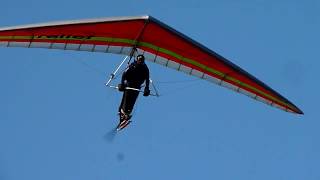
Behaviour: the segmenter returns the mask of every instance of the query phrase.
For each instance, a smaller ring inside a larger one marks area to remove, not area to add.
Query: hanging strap
[[[128,66],[130,64],[131,60],[134,55],[135,52],[137,52],[137,49],[140,38],[141,38],[146,27],[149,22],[149,19],[146,19],[142,28],[139,33],[135,39],[135,44],[134,44],[130,53],[130,58],[128,62]]]

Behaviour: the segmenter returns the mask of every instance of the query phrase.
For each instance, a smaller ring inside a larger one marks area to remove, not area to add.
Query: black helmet
[[[141,60],[143,63],[145,59],[144,55],[140,54],[136,57],[136,60]]]

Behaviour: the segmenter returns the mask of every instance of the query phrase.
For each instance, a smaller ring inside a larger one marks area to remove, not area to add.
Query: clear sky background
[[[246,70],[289,99],[306,113],[302,116],[287,113],[210,83],[161,66],[148,63],[152,76],[163,96],[159,98],[149,97],[140,97],[135,110],[132,124],[123,132],[113,137],[111,131],[116,125],[118,120],[116,114],[121,94],[104,86],[108,76],[120,62],[124,56],[96,53],[40,49],[0,48],[0,180],[107,180],[147,179],[154,180],[177,179],[189,180],[198,179],[239,180],[320,180],[319,109],[319,81],[320,3],[316,0],[245,0],[241,1],[221,0],[207,0],[203,1],[189,0],[180,1],[170,0],[153,1],[139,0],[92,0],[88,1],[70,0],[41,1],[37,0],[20,1],[16,0],[1,0],[0,27],[51,21],[103,17],[142,15],[148,14],[155,17],[220,54]]]

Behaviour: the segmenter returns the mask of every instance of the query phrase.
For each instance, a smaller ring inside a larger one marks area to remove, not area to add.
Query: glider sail
[[[285,111],[300,114],[304,113],[292,103],[275,91],[233,63],[204,46],[172,28],[156,19],[150,16],[138,16],[136,17],[127,17],[96,19],[90,20],[69,21],[21,26],[4,28],[0,28],[0,46],[9,47],[43,48],[69,50],[111,53],[129,55],[133,55],[133,48],[145,56],[146,60],[183,72],[228,88],[235,91],[246,95],[254,99]]]

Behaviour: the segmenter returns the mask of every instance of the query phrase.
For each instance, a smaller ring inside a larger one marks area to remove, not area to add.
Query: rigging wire
[[[85,67],[85,68],[91,70],[89,71],[93,72],[98,75],[102,77],[105,77],[106,75],[106,73],[89,63],[84,59],[79,57],[75,57],[77,58],[72,58],[74,61],[80,64]],[[107,90],[107,92],[105,96],[104,97],[106,100],[106,102],[115,101],[112,97],[115,93],[113,91],[109,90]]]
[[[180,86],[176,88],[171,89],[167,90],[169,89],[163,91],[162,89],[161,91],[161,96],[166,96],[174,94],[185,91],[188,89],[192,88],[190,87],[194,87],[198,84],[199,84],[201,79],[199,80],[195,80],[191,82],[189,80],[189,83],[183,86]]]
[[[87,69],[91,70],[91,71],[96,73],[97,74],[105,76],[105,72],[102,71],[96,67],[95,67],[88,63],[84,60],[80,58],[77,59],[79,60],[74,60],[77,62],[81,64],[87,68]]]

